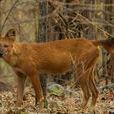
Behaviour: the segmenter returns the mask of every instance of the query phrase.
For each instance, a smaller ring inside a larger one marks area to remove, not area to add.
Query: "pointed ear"
[[[7,38],[11,40],[15,41],[16,37],[16,31],[13,29],[11,29],[6,33],[5,38]]]

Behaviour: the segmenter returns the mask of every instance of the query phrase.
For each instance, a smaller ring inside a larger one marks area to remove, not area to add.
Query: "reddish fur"
[[[4,53],[8,53],[2,57],[13,69],[16,73],[18,78],[18,82],[17,91],[18,96],[17,101],[17,105],[21,105],[23,97],[24,85],[27,76],[28,77],[29,77],[32,83],[35,90],[36,95],[40,103],[41,106],[43,102],[43,96],[41,87],[38,74],[39,74],[39,72],[45,73],[56,74],[63,74],[71,70],[72,70],[72,63],[75,62],[76,69],[77,75],[77,79],[79,79],[80,85],[82,89],[84,97],[83,96],[83,101],[82,106],[85,107],[89,99],[90,95],[90,90],[92,93],[92,106],[95,106],[98,95],[98,91],[95,84],[94,77],[94,68],[96,63],[99,56],[99,51],[97,47],[99,45],[103,46],[101,42],[103,41],[91,41],[84,38],[76,39],[78,38],[72,39],[68,39],[45,43],[23,43],[15,42],[9,39],[8,33],[12,32],[12,30],[10,30],[7,34],[4,39],[2,38],[1,37],[0,44],[0,48],[2,48],[4,52]],[[9,44],[7,49],[5,49],[3,45],[6,45],[4,44]]]

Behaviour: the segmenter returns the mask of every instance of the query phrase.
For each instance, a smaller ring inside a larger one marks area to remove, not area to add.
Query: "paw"
[[[86,104],[82,103],[81,106],[82,109],[86,109],[87,108]]]
[[[17,102],[15,106],[18,107],[20,107],[24,104],[21,102]]]
[[[44,108],[44,97],[42,97],[39,101],[39,108]]]

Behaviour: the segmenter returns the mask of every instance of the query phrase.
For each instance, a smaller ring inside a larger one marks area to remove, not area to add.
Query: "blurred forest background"
[[[90,40],[96,40],[109,38],[114,36],[114,0],[0,0],[0,31],[3,36],[11,28],[15,28],[17,33],[16,40],[20,42],[46,42],[64,39],[69,38],[80,38],[84,37]],[[100,56],[95,71],[95,75],[97,86],[100,87],[107,85],[114,85],[114,54],[108,54],[105,50],[100,48]],[[16,77],[9,65],[5,63],[1,58],[0,60],[0,91],[5,90],[5,88],[12,86],[14,87],[16,86],[15,77]],[[68,85],[71,89],[73,85],[74,86],[72,82],[74,74],[70,72],[62,76],[48,76],[48,82],[55,82],[62,85]],[[0,111],[3,109],[3,111],[12,105],[14,108],[14,104],[11,103],[16,101],[11,101],[15,94],[7,93],[0,93],[0,99],[3,98],[0,102]],[[64,110],[71,111],[76,105],[79,107],[78,103],[80,102],[80,92],[76,92],[79,94],[72,97],[72,99],[67,98],[68,101],[60,100],[68,108]],[[101,96],[98,98],[100,99],[98,107],[97,106],[98,110],[102,112],[108,108],[112,110],[111,106],[114,102],[110,100],[105,102],[110,104],[106,105],[101,99],[105,100],[105,97]],[[37,109],[31,105],[35,103],[30,104],[30,102],[27,104],[32,106],[32,112]],[[24,110],[28,110],[28,106],[24,108],[26,109],[22,109],[21,112]],[[47,79],[47,77],[41,75],[41,77]],[[56,104],[53,99],[52,97],[52,101]],[[57,103],[57,110],[59,106]],[[64,108],[60,106],[61,110]],[[106,96],[106,93],[102,95]],[[4,100],[10,100],[7,102]],[[102,110],[101,107],[105,107]],[[77,101],[74,100],[76,97]],[[73,94],[74,91],[71,90]],[[1,107],[2,105],[6,107]],[[78,108],[74,110],[79,110]],[[49,109],[52,111],[52,108]],[[108,93],[109,95],[109,90]]]
[[[15,40],[22,42],[45,42],[64,39],[67,38],[77,38],[84,37],[91,40],[103,39],[114,36],[114,1],[112,0],[58,0],[7,0],[0,0],[0,29],[3,35],[11,28],[15,28],[17,32],[17,39]],[[105,82],[107,85],[110,80],[113,84],[114,82],[114,54],[110,54],[105,51],[106,50],[101,49],[101,55],[98,62],[95,72],[97,79],[97,83],[103,77],[105,78]],[[4,61],[0,59],[0,80],[3,81],[7,82],[12,83],[14,76],[12,75],[15,75],[11,69]],[[64,82],[69,80],[71,76],[70,75],[72,74],[67,74],[64,76],[54,77],[50,77],[51,81],[54,80],[57,82]]]

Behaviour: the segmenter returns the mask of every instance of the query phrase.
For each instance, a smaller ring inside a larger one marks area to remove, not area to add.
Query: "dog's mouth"
[[[0,53],[0,57],[2,57],[4,55]]]
[[[0,57],[4,56],[3,55],[3,51],[4,50],[0,49]]]

